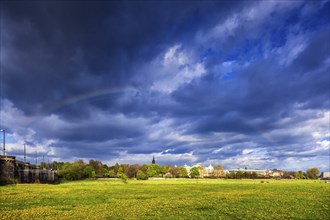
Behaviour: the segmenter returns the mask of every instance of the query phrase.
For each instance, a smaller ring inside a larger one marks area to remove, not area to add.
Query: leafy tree
[[[72,163],[65,163],[61,170],[58,171],[58,174],[68,180],[78,180],[84,178],[85,178],[84,171],[85,165],[83,161],[81,160]]]
[[[149,164],[148,166],[147,173],[149,177],[155,177],[159,176],[160,172],[160,168],[158,164]]]
[[[96,178],[96,172],[94,171],[93,170],[90,176],[90,178]]]
[[[54,170],[61,170],[63,167],[65,163],[64,162],[60,162],[54,161],[50,164],[50,168]]]
[[[316,168],[313,168],[309,169],[306,171],[307,175],[308,178],[311,179],[317,179],[319,177],[320,171]]]
[[[113,170],[114,170],[115,175],[117,175],[119,168],[120,167],[118,163],[117,162],[114,166]]]
[[[89,163],[89,165],[93,167],[96,174],[96,175],[101,177],[104,176],[104,175],[106,172],[107,171],[104,167],[104,166],[101,161],[95,160],[90,160]]]
[[[194,167],[190,169],[190,177],[192,178],[196,178],[200,177],[199,167],[198,169],[198,167]]]
[[[198,167],[199,171],[199,175],[200,173],[199,177],[202,178],[203,178],[206,173],[206,170],[204,166],[200,166]]]
[[[147,180],[148,178],[147,173],[146,175],[143,171],[139,170],[136,175],[136,179],[139,180]]]
[[[258,174],[256,172],[252,172],[250,175],[250,178],[255,179],[259,178],[258,177]]]
[[[160,174],[163,176],[170,171],[170,166],[168,165],[161,165],[160,168]]]
[[[117,176],[118,176],[124,173],[124,167],[120,165],[117,172]]]
[[[183,178],[188,178],[189,176],[188,177],[188,172],[186,168],[184,167],[179,167],[180,171],[180,177]]]
[[[214,166],[213,175],[218,178],[220,177],[224,177],[225,176],[225,172],[221,164],[217,164]]]
[[[109,169],[108,165],[107,164],[103,164],[103,168],[107,170]]]
[[[226,178],[230,179],[234,179],[235,176],[233,172],[230,172],[226,174]]]
[[[294,178],[295,172],[289,171],[284,171],[283,174],[282,178],[287,179],[293,179]]]
[[[173,177],[178,178],[180,177],[180,168],[178,167],[171,167],[170,172]]]
[[[306,178],[305,174],[301,171],[297,171],[299,172],[295,172],[294,177],[296,179],[305,179]]]
[[[85,162],[81,159],[79,160],[78,160],[73,163],[78,164],[81,166],[84,166],[85,164]]]
[[[243,172],[241,177],[243,178],[247,178],[245,179],[250,178],[250,172]]]
[[[140,168],[140,170],[144,172],[146,174],[148,174],[148,165],[147,164],[143,164]]]
[[[104,175],[105,177],[112,178],[116,177],[115,173],[113,169],[111,169],[107,171]]]
[[[128,165],[127,169],[125,170],[125,174],[126,174],[128,178],[134,178],[136,175],[139,169],[139,165],[135,164],[136,165]]]
[[[83,173],[84,177],[87,178],[95,178],[95,176],[96,176],[94,167],[90,166],[92,165],[88,165],[84,168]]]
[[[235,179],[241,179],[243,176],[243,172],[241,171],[239,171],[235,173]]]

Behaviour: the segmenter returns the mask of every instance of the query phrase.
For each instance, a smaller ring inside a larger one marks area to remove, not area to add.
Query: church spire
[[[156,164],[155,159],[153,155],[152,164],[155,164],[155,162]]]

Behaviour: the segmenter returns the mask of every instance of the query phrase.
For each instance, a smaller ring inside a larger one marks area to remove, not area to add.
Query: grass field
[[[58,185],[21,185],[0,187],[0,219],[330,219],[330,185],[323,181],[301,180],[267,180],[263,183],[259,180],[154,180],[142,181],[130,180],[127,185],[119,180],[91,180],[85,181],[70,182]]]

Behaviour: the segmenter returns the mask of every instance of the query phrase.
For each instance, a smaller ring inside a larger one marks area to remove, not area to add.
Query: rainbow
[[[59,100],[48,105],[45,105],[44,108],[32,117],[27,124],[27,127],[30,127],[39,122],[46,116],[62,108],[87,100],[97,97],[105,95],[111,95],[121,93],[134,93],[141,92],[141,89],[139,89],[132,87],[116,87],[114,88],[105,88],[96,90],[79,95],[67,98],[68,99]],[[262,137],[274,146],[276,146],[276,144],[274,140],[268,135],[255,125],[240,115],[239,116],[242,122],[243,123],[247,125],[258,133]]]
[[[140,90],[136,88],[132,87],[119,87],[117,88],[106,88],[95,90],[75,96],[70,97],[65,99],[59,100],[45,106],[31,118],[27,124],[28,128],[29,127],[36,123],[46,116],[62,108],[87,100],[97,97],[107,95],[111,95],[121,93],[133,93],[140,92]]]

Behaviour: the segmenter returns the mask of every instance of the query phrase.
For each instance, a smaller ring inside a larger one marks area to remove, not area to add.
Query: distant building
[[[274,169],[273,170],[269,170],[267,171],[267,175],[270,177],[282,177],[284,173],[282,170]]]
[[[205,167],[205,171],[204,176],[211,176],[213,174],[214,168],[212,165],[207,166],[209,167]]]
[[[214,169],[212,165],[208,165],[210,166],[204,168],[201,164],[196,164],[192,166],[188,166],[186,163],[183,167],[187,170],[188,174],[189,177],[190,175],[190,170],[195,167],[197,167],[198,168],[200,173],[200,177],[204,177],[211,176],[214,170]]]
[[[156,162],[154,157],[153,155],[152,164],[155,164]]]
[[[325,179],[325,178],[330,179],[330,172],[322,172],[320,176],[320,178]]]
[[[189,174],[190,172],[191,167],[186,164],[183,166],[188,172]]]
[[[267,174],[267,170],[263,169],[252,169],[242,168],[238,168],[236,169],[232,169],[228,171],[231,173],[241,172],[243,173],[245,172],[250,173],[254,173],[254,172],[259,175],[265,176]]]

